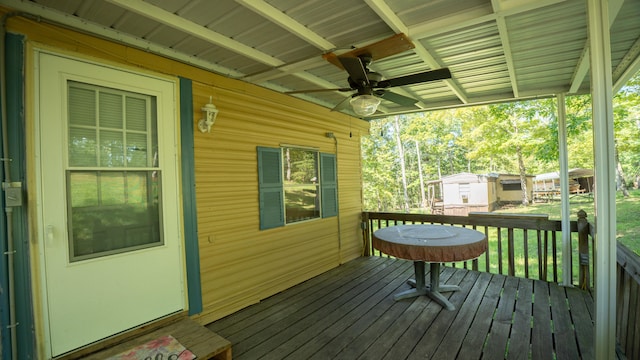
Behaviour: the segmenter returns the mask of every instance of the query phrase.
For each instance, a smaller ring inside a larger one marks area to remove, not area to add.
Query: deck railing
[[[527,214],[473,213],[468,216],[394,213],[364,212],[363,217],[364,256],[389,256],[373,248],[371,240],[375,230],[389,226],[404,224],[440,224],[473,228],[486,234],[488,241],[488,249],[480,258],[470,261],[446,264],[453,267],[460,267],[500,274],[558,282],[563,279],[562,268],[562,225],[560,220],[549,220],[547,215]],[[593,259],[593,238],[591,228],[585,212],[581,210],[578,214],[578,219],[570,221],[570,239],[572,252],[570,257],[572,265],[571,283],[584,289],[592,288],[593,268],[590,259]]]
[[[475,270],[557,282],[562,278],[562,236],[561,221],[551,220],[545,215],[529,215],[490,213],[478,213],[467,216],[363,212],[363,237],[366,256],[388,256],[373,248],[371,240],[374,231],[380,228],[403,224],[439,224],[468,227],[484,232],[487,236],[489,246],[487,252],[477,259],[469,262],[451,263],[446,265],[457,267],[461,266]],[[617,339],[620,349],[628,359],[640,359],[640,257],[619,242],[617,248]],[[594,227],[588,222],[586,213],[581,210],[578,214],[578,219],[570,221],[572,276],[571,283],[583,289],[593,289],[593,266],[590,260],[594,258]]]
[[[616,306],[617,312],[617,340],[627,359],[640,359],[640,257],[619,242],[617,245],[617,302]]]

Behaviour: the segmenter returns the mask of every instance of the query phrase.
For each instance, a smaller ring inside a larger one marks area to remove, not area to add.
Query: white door
[[[36,56],[36,152],[38,163],[38,200],[40,239],[42,246],[44,308],[49,356],[56,356],[136,326],[185,309],[184,276],[181,245],[180,207],[178,191],[176,91],[176,82],[37,51]]]

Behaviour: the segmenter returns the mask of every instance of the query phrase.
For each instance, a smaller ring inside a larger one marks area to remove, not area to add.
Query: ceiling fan
[[[347,98],[331,110],[336,110],[342,108],[348,99],[355,113],[360,116],[368,116],[374,114],[382,99],[388,100],[404,106],[410,106],[415,104],[418,100],[386,90],[389,88],[439,80],[452,78],[449,69],[443,68],[384,80],[381,74],[371,71],[368,67],[372,61],[410,49],[414,47],[408,38],[402,34],[398,34],[384,40],[349,52],[338,56],[333,53],[323,55],[326,60],[347,71],[349,87],[345,88],[303,90],[286,92],[289,94],[321,92],[326,91],[355,92],[351,97]]]

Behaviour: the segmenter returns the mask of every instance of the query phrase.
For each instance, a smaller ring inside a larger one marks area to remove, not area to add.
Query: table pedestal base
[[[399,300],[424,295],[428,296],[433,300],[448,310],[455,310],[455,306],[444,297],[440,292],[447,292],[460,290],[459,286],[455,285],[450,285],[440,284],[440,263],[430,263],[430,285],[425,284],[425,263],[422,261],[414,261],[415,279],[409,280],[408,283],[415,288],[394,295],[394,300]]]

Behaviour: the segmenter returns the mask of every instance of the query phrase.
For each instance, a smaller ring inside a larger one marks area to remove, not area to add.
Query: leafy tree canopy
[[[410,207],[418,207],[425,187],[420,182],[420,174],[425,182],[460,172],[486,174],[491,172],[517,174],[524,170],[529,175],[557,171],[559,167],[557,102],[555,98],[525,101],[411,114],[398,117],[398,129],[394,124],[394,119],[380,119],[371,122],[371,135],[362,141],[364,193],[366,210],[390,211],[402,208],[404,190],[400,174],[401,164],[404,160],[408,196],[411,200]],[[640,180],[640,72],[614,97],[614,124],[617,150],[621,171],[626,182],[632,186]],[[589,95],[565,97],[567,145],[570,168],[593,168],[593,139],[591,113],[591,100]],[[404,156],[400,159],[396,135],[399,136]]]

